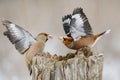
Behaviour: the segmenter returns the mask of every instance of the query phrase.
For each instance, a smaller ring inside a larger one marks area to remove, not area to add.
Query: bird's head
[[[8,26],[13,23],[7,20],[2,20],[3,25],[6,26]]]
[[[64,37],[59,37],[60,41],[61,39],[65,45],[69,45],[72,41],[73,43],[73,38],[68,36],[62,36]]]
[[[39,33],[35,39],[38,41],[41,41],[46,42],[48,39],[52,39],[54,37],[52,35],[45,33]]]

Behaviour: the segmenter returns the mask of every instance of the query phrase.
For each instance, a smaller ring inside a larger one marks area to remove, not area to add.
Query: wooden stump
[[[62,59],[57,57],[57,58],[55,57],[54,59],[54,56],[50,57],[42,56],[37,56],[33,58],[32,73],[33,71],[32,76],[32,80],[102,80],[102,76],[103,62],[103,55],[101,54],[93,53],[93,55],[88,57],[87,59],[83,54],[85,53],[79,53],[81,54],[74,55],[72,59],[72,57],[68,59],[67,60],[64,56]]]

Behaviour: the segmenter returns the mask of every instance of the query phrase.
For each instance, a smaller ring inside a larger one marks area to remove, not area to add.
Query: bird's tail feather
[[[111,29],[107,30],[97,35],[97,37],[99,37],[106,34],[110,33],[111,30],[109,30]]]
[[[93,47],[96,43],[102,36],[107,34],[110,33],[111,30],[109,30],[111,29],[107,30],[101,33],[94,36],[95,41],[92,46]]]

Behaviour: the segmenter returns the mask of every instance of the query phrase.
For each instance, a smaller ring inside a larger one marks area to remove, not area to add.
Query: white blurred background
[[[94,33],[97,33],[110,29],[112,30],[110,34],[106,35],[99,40],[95,46],[94,49],[96,51],[104,54],[104,63],[103,76],[103,80],[120,80],[120,29],[120,0],[0,0],[0,18],[6,19],[11,21],[19,25],[30,32],[33,36],[35,36],[40,32],[47,32],[50,34],[54,35],[55,37],[54,39],[47,42],[47,46],[45,50],[47,52],[59,54],[61,53],[64,54],[72,51],[67,48],[58,40],[57,39],[58,36],[62,36],[65,35],[62,26],[62,22],[61,18],[66,14],[72,13],[73,9],[77,7],[82,7],[88,18],[91,25],[93,29]],[[29,72],[28,71],[26,66],[25,61],[24,55],[20,55],[16,50],[12,44],[10,42],[4,35],[3,37],[3,32],[7,29],[3,26],[0,21],[0,80],[30,80]]]

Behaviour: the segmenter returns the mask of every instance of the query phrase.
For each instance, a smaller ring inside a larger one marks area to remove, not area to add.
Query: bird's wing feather
[[[15,44],[16,49],[22,54],[33,44],[36,42],[32,35],[30,33],[19,26],[7,20],[2,21],[3,23],[3,25],[5,25],[7,29],[6,33],[5,31],[4,34],[5,35],[6,35],[12,43],[13,44]]]
[[[71,37],[70,30],[70,24],[72,15],[67,15],[62,18],[63,23],[63,27],[65,32],[67,36]]]
[[[69,37],[70,36],[75,40],[76,40],[82,37],[83,36],[88,36],[93,34],[92,28],[91,27],[86,16],[83,12],[82,8],[78,8],[74,9],[72,16],[70,18],[66,16],[63,18],[63,25],[65,32],[66,30],[68,35],[69,33]],[[67,24],[67,27],[64,25]],[[66,21],[69,20],[68,22]]]

